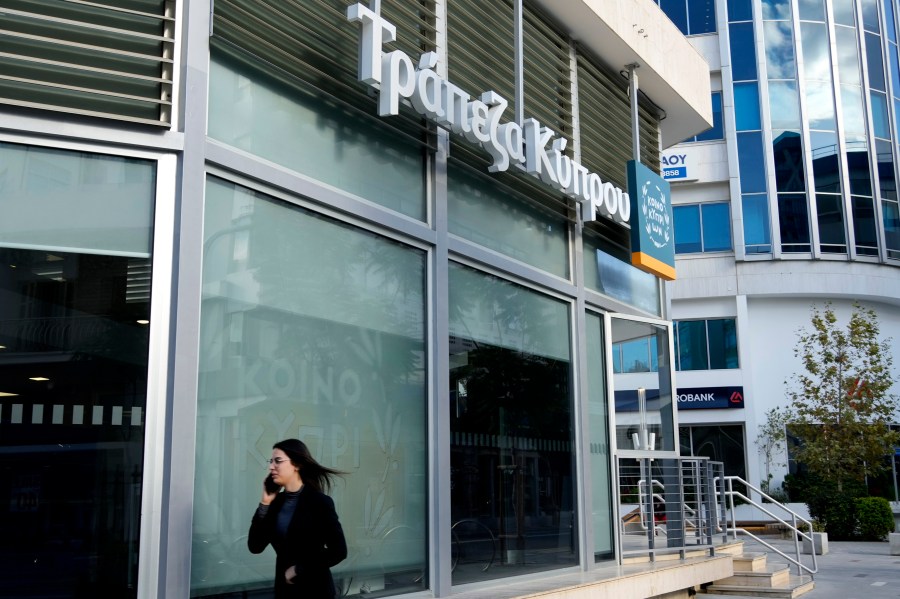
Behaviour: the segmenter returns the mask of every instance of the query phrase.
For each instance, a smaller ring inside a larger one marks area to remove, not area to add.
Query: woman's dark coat
[[[255,554],[261,553],[270,543],[276,551],[275,599],[301,598],[306,599],[333,599],[338,595],[329,569],[347,557],[346,541],[332,500],[328,495],[312,489],[307,485],[301,489],[293,516],[284,539],[278,541],[275,531],[278,514],[284,502],[284,493],[280,493],[273,501],[264,517],[254,514],[248,536],[248,549]],[[284,573],[292,564],[298,572],[291,585],[286,583]]]

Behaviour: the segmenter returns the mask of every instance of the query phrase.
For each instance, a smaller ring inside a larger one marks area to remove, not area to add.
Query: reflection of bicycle
[[[452,544],[451,557],[451,572],[460,564],[480,564],[480,571],[487,571],[496,559],[497,540],[490,528],[475,519],[461,519],[451,526]],[[421,555],[423,548],[421,534],[408,525],[396,525],[382,534],[383,548],[391,547],[393,556],[406,550],[411,555]],[[424,577],[424,570],[414,567],[409,570],[410,575],[409,582],[416,584],[420,583]],[[392,571],[397,566],[391,567],[382,563],[382,573],[397,575],[402,582],[403,577],[402,572]]]
[[[488,571],[496,557],[496,538],[490,528],[477,520],[469,518],[460,520],[451,525],[452,543],[452,560],[451,571],[455,570],[459,563],[480,563],[482,572]]]

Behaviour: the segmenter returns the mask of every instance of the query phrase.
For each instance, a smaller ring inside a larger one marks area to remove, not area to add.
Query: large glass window
[[[135,597],[141,515],[150,307],[151,247],[156,171],[152,161],[0,143],[0,324],[0,492],[5,499],[0,504],[0,596],[18,598]]]
[[[709,33],[715,33],[716,29],[715,6],[714,0],[656,0],[665,13],[678,27],[684,35],[695,35]]]
[[[295,436],[308,444],[317,461],[346,473],[331,492],[350,548],[348,558],[332,570],[342,596],[401,593],[425,588],[427,485],[425,303],[425,253],[214,177],[207,182],[204,234],[196,459],[191,584],[193,597],[243,597],[247,591],[270,588],[275,575],[273,550],[252,556],[246,549],[246,534],[259,498],[272,443]]]
[[[729,204],[725,202],[708,203],[674,206],[673,213],[675,221],[675,248],[677,254],[688,253],[728,251],[732,249],[730,227]]]
[[[766,187],[763,145],[761,131],[738,133],[737,137],[739,168],[742,192],[747,193],[766,192]]]
[[[621,248],[615,247],[599,236],[585,234],[583,238],[585,287],[636,307],[648,313],[656,315],[661,314],[660,286],[658,278],[633,266],[621,256],[624,252]]]
[[[450,379],[451,478],[452,582],[456,584],[570,566],[579,563],[576,542],[574,456],[573,445],[569,308],[567,304],[463,266],[449,265]]]
[[[448,206],[449,232],[563,278],[568,278],[568,227],[564,218],[532,203],[525,197],[489,178],[487,174],[478,174],[457,163],[452,163],[448,168]]]
[[[752,22],[743,22],[729,24],[732,71],[734,81],[757,80],[757,67],[753,26]]]
[[[209,122],[210,137],[416,219],[425,220],[424,157],[419,143],[403,137],[384,123],[365,117],[313,90],[269,76],[236,61],[214,54],[210,63]]]
[[[735,319],[727,318],[725,319],[693,320],[684,320],[675,322],[675,352],[677,359],[677,370],[738,369],[737,337]]]
[[[779,220],[781,239],[781,247],[783,252],[810,252],[809,212],[805,194],[787,193],[779,193],[778,198]]]
[[[768,200],[766,194],[748,194],[742,196],[742,210],[744,230],[745,253],[750,254],[756,254],[771,253],[771,238]]]
[[[738,476],[746,480],[744,431],[742,425],[693,425],[680,427],[681,447],[681,456],[705,456],[711,460],[723,463],[725,476]]]
[[[685,140],[685,142],[712,141],[724,139],[724,129],[722,113],[722,92],[716,91],[711,93],[711,97],[713,116],[713,126],[709,129],[702,133]]]

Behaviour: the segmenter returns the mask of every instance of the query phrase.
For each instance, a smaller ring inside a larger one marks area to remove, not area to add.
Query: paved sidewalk
[[[816,589],[801,596],[804,599],[895,599],[900,598],[900,556],[891,556],[888,542],[851,542],[829,541],[829,553],[817,556],[818,573],[814,577]],[[794,549],[791,541],[766,536],[765,540],[792,556]],[[769,552],[768,560],[773,563],[783,560],[776,554]],[[757,551],[752,542],[745,542],[745,551]],[[801,555],[804,564],[810,564],[811,556]],[[796,567],[792,566],[792,573],[796,573]]]

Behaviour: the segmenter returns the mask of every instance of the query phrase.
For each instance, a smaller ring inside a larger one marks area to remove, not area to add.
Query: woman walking
[[[334,599],[337,595],[330,569],[347,557],[346,541],[332,500],[325,492],[331,489],[333,477],[343,473],[321,465],[313,459],[306,445],[298,439],[286,439],[275,444],[269,461],[269,474],[264,481],[261,501],[252,519],[248,539],[248,549],[255,554],[261,553],[270,543],[276,553],[275,598]]]

